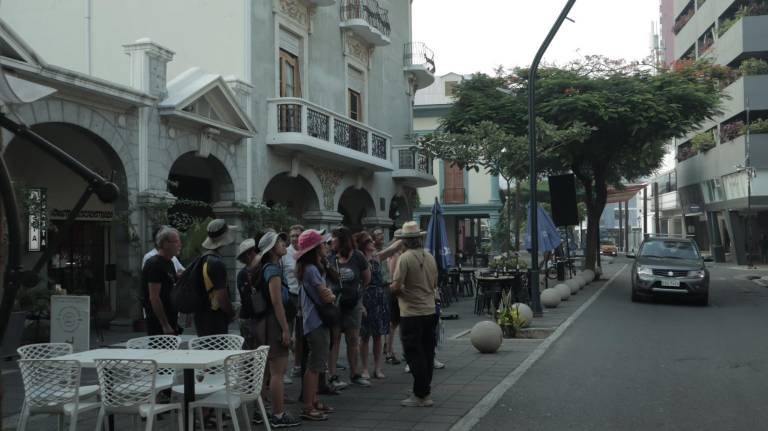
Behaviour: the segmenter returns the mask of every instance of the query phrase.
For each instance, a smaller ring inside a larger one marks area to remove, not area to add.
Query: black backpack
[[[207,256],[214,253],[210,251],[207,251],[191,262],[176,282],[171,294],[171,299],[177,310],[182,313],[194,313],[202,311],[210,307],[210,301],[203,282],[202,271]]]

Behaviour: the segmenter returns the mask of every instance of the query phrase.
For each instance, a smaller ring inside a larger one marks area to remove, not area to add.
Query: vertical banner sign
[[[73,344],[73,351],[77,352],[90,350],[90,296],[51,295],[51,323],[50,338],[51,342],[63,342]]]
[[[28,251],[33,252],[39,252],[46,246],[47,238],[47,198],[46,189],[42,188],[31,188],[27,189],[28,211],[28,224],[29,228],[28,245]]]

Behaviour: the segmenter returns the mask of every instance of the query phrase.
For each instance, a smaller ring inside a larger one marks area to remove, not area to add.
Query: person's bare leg
[[[359,344],[359,329],[350,329],[345,334],[345,340],[347,344],[347,356],[349,363],[350,376],[353,376],[359,374],[358,366]]]
[[[270,374],[270,397],[272,405],[272,413],[276,415],[284,412],[284,390],[283,377],[288,361],[288,357],[282,357],[269,360]]]
[[[383,375],[381,366],[382,346],[382,336],[378,335],[373,337],[373,357],[374,365],[373,367],[374,371],[374,375],[378,377]],[[367,347],[366,349],[366,366],[367,364]]]
[[[341,337],[341,333],[339,327],[332,329],[331,333],[332,339],[332,346],[331,348],[328,366],[329,372],[329,379],[333,376],[337,375],[337,369],[336,364],[338,360],[340,345]]]
[[[310,411],[314,408],[317,400],[316,397],[319,381],[319,372],[308,369],[304,372],[303,381],[303,399],[305,407],[305,410]]]
[[[361,358],[360,366],[361,374],[369,374],[368,365],[369,338],[370,337],[361,337],[359,346],[360,354],[360,360]]]

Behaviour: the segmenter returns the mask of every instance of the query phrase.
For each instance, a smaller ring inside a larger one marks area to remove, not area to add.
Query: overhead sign
[[[90,349],[90,296],[55,295],[51,295],[51,325],[50,336],[51,342],[62,342],[72,344],[74,352],[86,351]]]

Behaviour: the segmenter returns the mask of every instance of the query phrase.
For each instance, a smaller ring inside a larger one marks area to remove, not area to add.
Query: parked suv
[[[692,239],[663,237],[648,237],[641,244],[637,255],[627,255],[635,260],[631,271],[632,283],[632,289],[631,298],[633,302],[659,294],[676,295],[685,296],[693,299],[701,305],[708,305],[709,291],[709,273],[705,265],[705,260],[701,255],[696,243]]]

